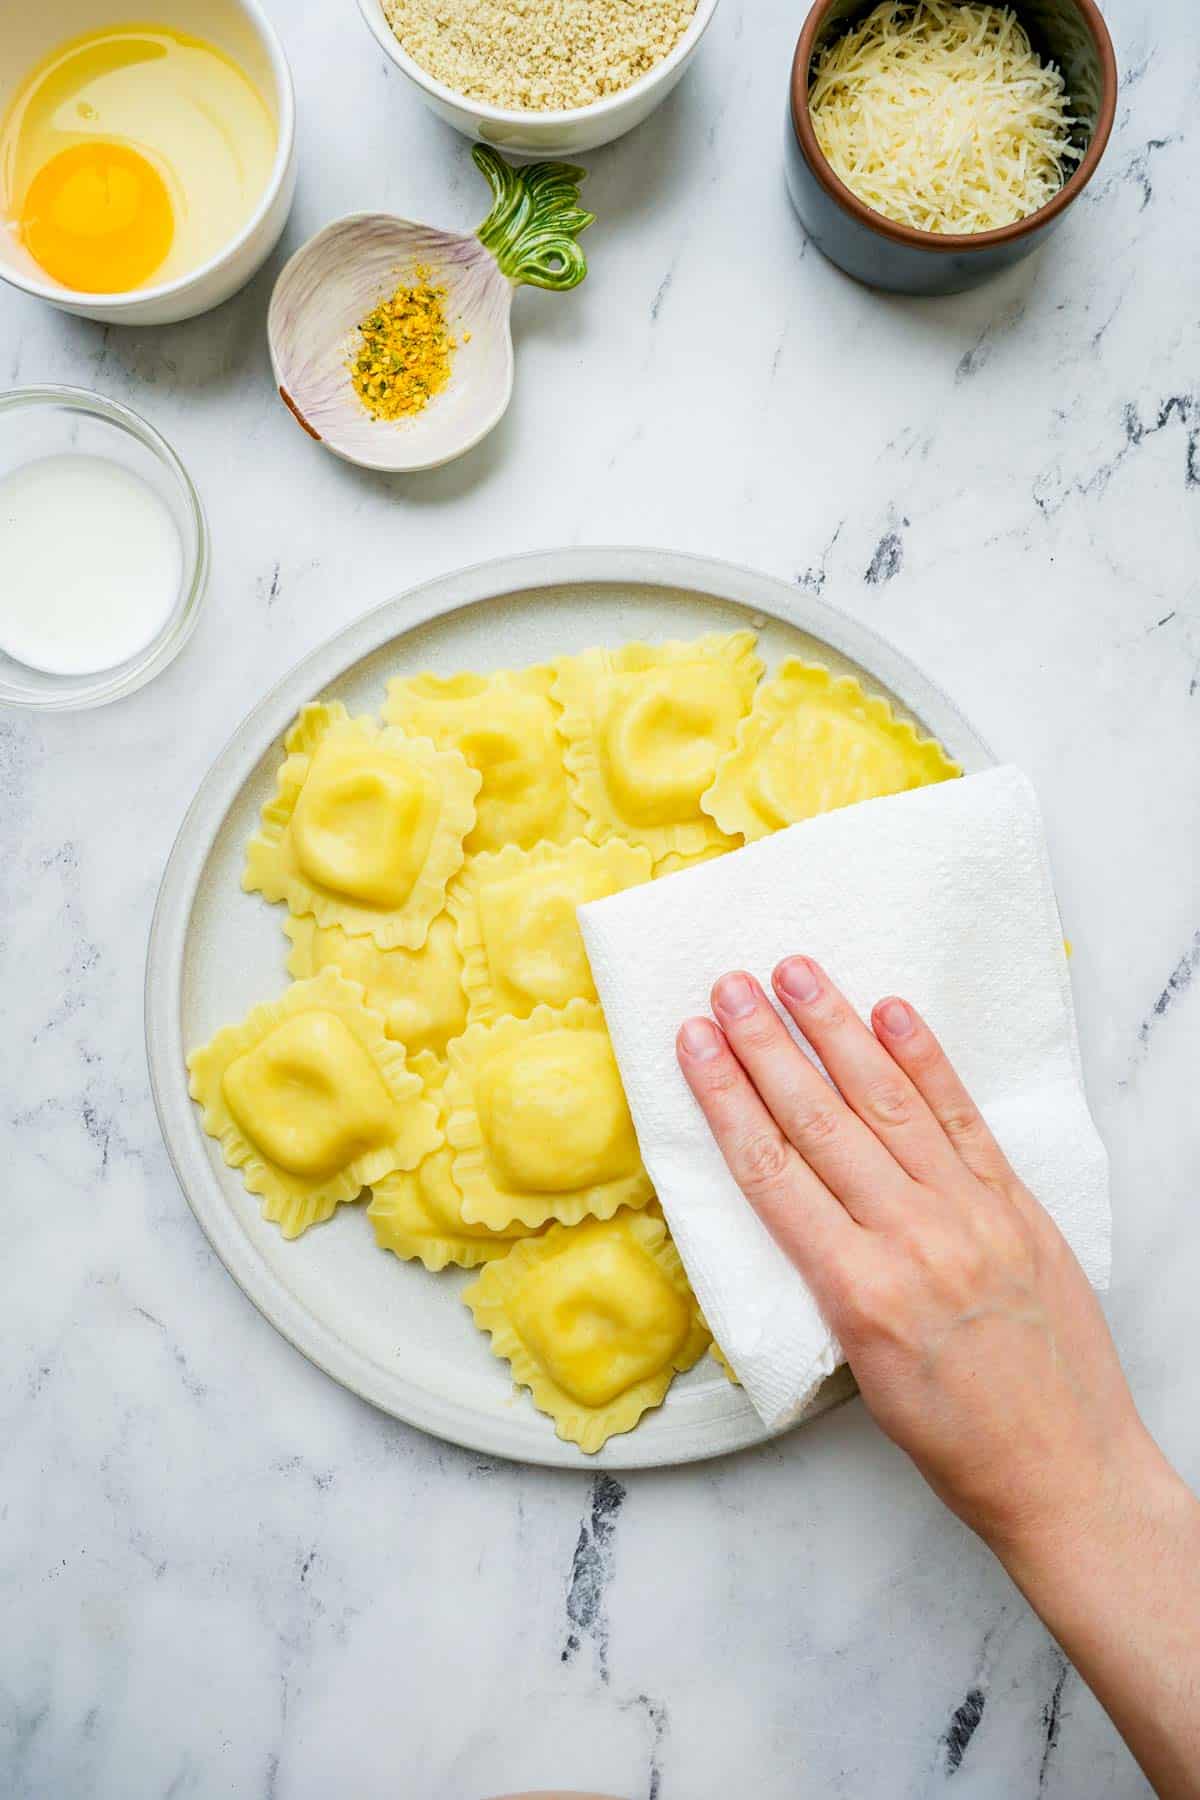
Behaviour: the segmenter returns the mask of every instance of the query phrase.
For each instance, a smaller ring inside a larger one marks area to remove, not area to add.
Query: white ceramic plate
[[[572,549],[504,560],[454,574],[398,598],[355,623],[297,666],[251,713],[209,771],[185,819],[164,875],[150,938],[146,994],[148,1056],[155,1101],[168,1150],[188,1202],[226,1268],[267,1319],[317,1366],[391,1415],[475,1450],[537,1463],[594,1468],[670,1465],[720,1455],[762,1440],[766,1433],[747,1402],[709,1358],[674,1384],[663,1407],[592,1459],[556,1439],[552,1426],[511,1383],[455,1296],[467,1278],[455,1271],[434,1275],[379,1251],[359,1206],[341,1207],[330,1222],[287,1244],[203,1132],[187,1091],[184,1052],[286,984],[283,910],[239,891],[243,852],[281,760],[281,737],[300,706],[322,695],[338,696],[355,712],[379,709],[387,676],[430,668],[443,673],[530,663],[593,645],[754,625],[769,666],[788,653],[807,654],[853,672],[944,744],[968,771],[989,765],[990,752],[952,704],[905,659],[866,629],[775,579],[699,558],[635,549]],[[823,1388],[812,1411],[823,1411],[853,1390],[843,1372]]]

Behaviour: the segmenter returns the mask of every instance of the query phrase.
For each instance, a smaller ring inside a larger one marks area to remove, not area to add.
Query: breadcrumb
[[[694,18],[696,0],[384,0],[384,11],[401,46],[437,80],[467,98],[509,109],[553,112],[584,106],[629,87],[672,51]]]

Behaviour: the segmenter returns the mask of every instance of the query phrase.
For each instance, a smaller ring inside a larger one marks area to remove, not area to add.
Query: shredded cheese
[[[1009,8],[965,0],[881,0],[862,22],[826,46],[814,61],[808,102],[817,142],[835,174],[867,205],[898,223],[935,233],[975,233],[1011,224],[1043,206],[1061,186],[1081,152],[1071,141],[1073,119],[1061,72],[1038,57],[1023,26]]]

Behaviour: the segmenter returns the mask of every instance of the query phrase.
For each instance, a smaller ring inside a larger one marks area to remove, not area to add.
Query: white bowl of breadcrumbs
[[[715,11],[717,0],[358,0],[363,17],[384,53],[412,82],[432,111],[466,135],[508,150],[549,156],[576,153],[612,141],[644,120],[679,81]]]

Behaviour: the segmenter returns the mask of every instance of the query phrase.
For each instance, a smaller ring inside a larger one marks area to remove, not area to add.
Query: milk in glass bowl
[[[0,696],[0,705],[59,710],[99,705],[130,693],[157,674],[181,649],[195,625],[207,580],[210,539],[200,498],[177,456],[163,438],[134,412],[97,394],[67,387],[39,387],[0,393]]]

